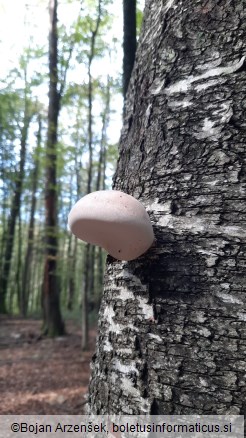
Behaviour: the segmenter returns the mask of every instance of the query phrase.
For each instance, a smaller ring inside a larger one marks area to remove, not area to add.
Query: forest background
[[[57,46],[57,94],[60,98],[56,148],[51,148],[49,140],[50,83],[52,76],[50,61],[52,45],[49,39],[51,11],[47,1],[17,2],[11,1],[0,2],[1,54],[0,79],[0,300],[0,313],[44,317],[44,329],[48,335],[60,335],[63,329],[55,321],[50,332],[45,326],[44,303],[45,286],[45,271],[47,263],[55,263],[55,273],[58,301],[51,296],[52,306],[61,307],[62,318],[70,317],[85,320],[84,330],[88,332],[88,323],[96,320],[102,290],[104,266],[106,255],[103,250],[80,242],[67,230],[67,217],[71,208],[78,199],[94,190],[110,189],[118,153],[117,146],[120,134],[123,104],[122,89],[122,68],[123,12],[122,3],[108,0],[62,1],[57,3],[57,28],[53,28]],[[143,2],[137,2],[137,34],[141,26]],[[49,223],[49,214],[56,216],[52,228]],[[52,201],[57,203],[52,213]],[[86,348],[86,332],[83,347]],[[56,310],[51,317],[57,318]],[[55,198],[48,197],[51,191]]]

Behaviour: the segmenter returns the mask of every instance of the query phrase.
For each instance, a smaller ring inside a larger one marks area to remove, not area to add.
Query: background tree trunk
[[[50,22],[49,45],[49,74],[50,78],[49,93],[48,122],[47,150],[46,153],[46,177],[45,200],[46,220],[45,224],[46,230],[46,247],[43,289],[44,328],[44,332],[49,336],[62,335],[64,332],[64,324],[62,320],[60,309],[60,287],[57,275],[57,266],[58,246],[57,227],[58,223],[57,216],[57,194],[56,171],[57,153],[56,149],[57,143],[57,137],[58,119],[60,107],[60,101],[61,95],[58,91],[58,75],[57,68],[58,64],[57,35],[57,0],[50,0],[49,4]]]
[[[32,185],[31,206],[29,223],[28,230],[28,240],[24,263],[23,273],[22,280],[21,297],[20,304],[20,311],[22,316],[27,316],[29,297],[31,272],[32,258],[34,239],[35,214],[36,206],[36,194],[38,183],[39,166],[41,142],[42,125],[41,116],[39,116],[38,119],[37,144],[36,149],[34,156],[34,167],[32,173]]]
[[[136,39],[136,0],[123,0],[123,95],[125,99],[133,67],[135,59],[136,47],[137,44]]]
[[[120,147],[120,155],[113,188],[130,194],[141,200],[149,212],[157,241],[147,254],[134,261],[120,262],[108,257],[104,294],[100,312],[99,335],[90,384],[90,409],[92,413],[153,414],[245,414],[245,362],[246,344],[245,340],[246,300],[245,266],[246,254],[245,240],[246,150],[245,98],[246,88],[246,30],[244,25],[246,17],[244,2],[215,2],[186,0],[186,3],[173,0],[161,2],[157,8],[155,0],[147,0],[145,14],[133,76],[130,85]]]
[[[101,0],[98,0],[97,18],[95,26],[95,29],[91,30],[91,35],[90,50],[88,58],[88,133],[88,142],[89,160],[88,165],[87,188],[87,195],[91,192],[92,188],[93,166],[93,116],[92,112],[93,106],[93,81],[91,69],[95,54],[95,46],[101,20]],[[85,246],[84,259],[84,278],[82,292],[82,350],[88,350],[89,334],[88,305],[89,299],[90,287],[93,283],[92,276],[94,276],[94,253],[91,248],[91,245],[87,243]]]

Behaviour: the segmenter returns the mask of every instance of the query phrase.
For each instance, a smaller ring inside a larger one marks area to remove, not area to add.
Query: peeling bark
[[[245,121],[246,95],[246,13],[245,2],[225,0],[219,2],[191,0],[183,1],[172,0],[159,2],[159,8],[154,0],[147,0],[144,21],[128,96],[120,146],[120,155],[113,188],[133,195],[145,205],[153,223],[156,240],[155,245],[143,256],[132,262],[120,262],[108,257],[104,292],[100,313],[98,343],[92,366],[92,376],[90,384],[90,412],[98,414],[114,413],[129,414],[245,414],[246,386],[245,382],[246,352],[246,284],[245,280],[246,262],[245,228],[246,162],[246,126]]]

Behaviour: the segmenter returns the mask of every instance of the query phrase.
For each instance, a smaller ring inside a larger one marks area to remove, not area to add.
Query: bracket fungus
[[[137,258],[146,252],[154,242],[154,235],[150,219],[143,205],[133,197],[120,191],[112,190],[103,190],[90,193],[79,200],[72,208],[68,216],[68,224],[71,231],[77,238],[91,244],[98,245],[106,250],[110,255],[119,260],[129,261]]]

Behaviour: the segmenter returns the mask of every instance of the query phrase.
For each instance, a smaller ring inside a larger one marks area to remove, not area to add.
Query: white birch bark
[[[142,34],[139,43],[136,62],[129,89],[124,124],[121,137],[118,165],[113,188],[129,193],[144,203],[153,222],[156,239],[155,245],[142,258],[129,262],[121,262],[108,258],[104,292],[100,314],[98,343],[92,366],[92,377],[90,385],[90,409],[92,413],[151,414],[245,414],[246,386],[245,382],[246,322],[246,126],[245,120],[246,102],[246,1],[164,0],[147,0]]]

